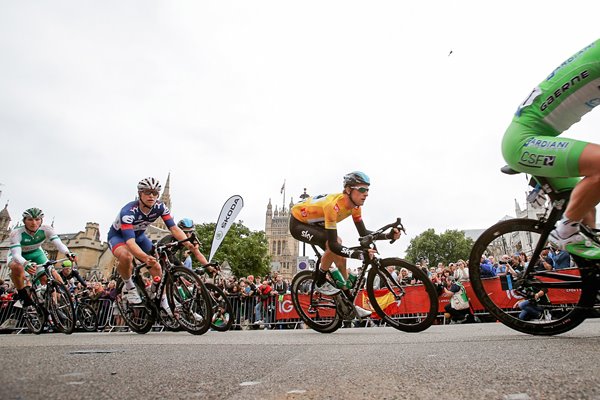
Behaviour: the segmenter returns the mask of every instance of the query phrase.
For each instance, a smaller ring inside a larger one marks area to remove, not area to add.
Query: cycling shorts
[[[120,233],[113,231],[108,235],[108,240],[109,246],[113,254],[116,249],[121,246],[126,245],[126,241]],[[138,246],[147,254],[151,252],[153,244],[147,236],[143,233],[135,237],[135,241]]]
[[[32,262],[38,265],[45,264],[48,260],[46,252],[42,248],[38,248],[33,251],[22,253],[22,257],[28,261]],[[35,275],[32,279],[37,280],[43,273],[43,268],[37,268]],[[11,253],[9,251],[7,259],[7,265],[9,265],[13,260]],[[29,273],[25,272],[25,276],[30,279],[31,275]]]
[[[327,236],[326,230],[323,225],[309,224],[302,222],[291,216],[289,226],[291,235],[296,239],[302,242],[319,246],[321,249],[326,250]]]
[[[542,131],[530,128],[518,122],[513,121],[504,135],[502,143],[502,152],[505,160],[512,169],[535,176],[547,177],[554,188],[559,191],[570,190],[580,181],[579,160],[584,148],[589,143],[568,138],[550,135]]]

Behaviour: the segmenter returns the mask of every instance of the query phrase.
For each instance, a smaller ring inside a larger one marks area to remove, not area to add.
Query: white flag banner
[[[218,249],[224,238],[243,206],[243,201],[242,197],[238,195],[234,195],[227,200],[223,206],[216,224],[211,247],[210,255],[208,261],[211,262],[212,258]]]

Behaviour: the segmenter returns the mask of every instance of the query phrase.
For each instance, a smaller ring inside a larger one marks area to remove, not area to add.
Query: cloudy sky
[[[103,237],[120,208],[135,197],[137,180],[150,175],[164,180],[170,172],[174,218],[191,217],[197,222],[214,222],[224,201],[233,194],[242,194],[246,204],[239,217],[252,230],[263,230],[268,200],[280,208],[284,201],[280,189],[285,179],[286,203],[297,201],[305,186],[310,194],[340,192],[342,175],[352,170],[362,170],[372,177],[372,190],[364,211],[367,227],[374,229],[401,216],[409,234],[393,247],[403,253],[410,239],[426,229],[471,229],[487,227],[505,215],[514,215],[515,199],[524,204],[526,177],[501,175],[500,140],[518,104],[562,61],[598,37],[599,1],[409,1],[141,1],[52,1],[0,2],[0,129],[3,147],[0,202],[7,203],[14,223],[26,207],[41,207],[60,233],[80,231],[88,221],[99,222]],[[573,137],[599,142],[600,113],[591,113],[567,132]],[[340,224],[340,233],[350,245],[355,236],[351,221]]]

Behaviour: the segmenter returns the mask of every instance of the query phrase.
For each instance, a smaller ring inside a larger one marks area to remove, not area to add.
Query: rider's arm
[[[85,281],[81,276],[77,270],[73,269],[72,268],[71,275],[80,283],[81,283],[84,288],[87,288],[87,285]]]
[[[13,260],[19,264],[24,265],[27,261],[22,255],[22,251],[20,241],[21,236],[17,230],[13,230],[10,235],[10,250]]]
[[[67,254],[71,253],[67,247],[61,240],[52,227],[48,226],[42,226],[50,242],[53,243],[59,252],[67,255]]]

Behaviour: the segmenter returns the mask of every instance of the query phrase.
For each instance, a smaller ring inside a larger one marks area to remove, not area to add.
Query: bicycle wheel
[[[230,329],[233,323],[233,308],[228,298],[221,288],[211,283],[204,283],[207,289],[211,298],[212,310],[212,317],[211,328],[217,331],[224,332]]]
[[[48,285],[46,296],[47,308],[52,317],[54,323],[58,331],[66,334],[70,334],[73,332],[75,325],[75,317],[74,306],[69,292],[64,285],[55,281]]]
[[[294,307],[301,320],[311,328],[321,333],[331,333],[339,329],[343,322],[343,318],[337,313],[336,300],[335,296],[328,296],[315,291],[314,275],[314,271],[302,271],[295,275],[292,281],[291,288],[291,296]]]
[[[76,317],[80,324],[81,328],[87,332],[97,332],[98,328],[98,319],[96,314],[94,310],[90,305],[83,303],[79,303],[76,309]]]
[[[385,323],[399,330],[407,332],[420,332],[430,327],[437,317],[439,305],[436,288],[421,269],[399,258],[387,258],[380,260],[380,266],[371,268],[368,274],[366,287],[369,304],[363,304],[363,308],[372,308]],[[397,270],[406,269],[411,273],[413,278],[423,283],[411,285],[399,282],[393,278],[387,270],[387,266],[392,266]]]
[[[168,280],[166,283],[168,303],[175,316],[182,327],[190,333],[199,335],[204,333],[209,329],[212,316],[212,310],[210,296],[205,286],[196,274],[185,267],[178,266],[171,269]]]
[[[141,278],[139,276],[134,279],[135,286],[143,302],[139,304],[130,304],[122,293],[124,283],[121,279],[117,287],[117,294],[115,301],[121,315],[130,329],[137,333],[144,334],[150,331],[156,319],[156,309],[150,305],[150,300],[146,294]]]
[[[161,307],[159,307],[158,312],[158,316],[159,320],[166,329],[172,331],[177,331],[181,329],[181,326],[177,320],[174,315],[169,315],[166,310],[165,310]]]
[[[472,288],[477,298],[489,313],[508,327],[521,332],[536,335],[553,335],[566,332],[578,326],[584,319],[595,298],[595,293],[591,293],[582,282],[581,274],[585,271],[576,267],[550,272],[545,271],[541,264],[525,276],[514,277],[509,274],[501,277],[482,278],[482,265],[483,257],[493,256],[497,261],[519,252],[531,256],[537,245],[544,226],[540,221],[528,219],[513,219],[499,222],[485,231],[476,241],[471,252],[469,262],[469,273]],[[547,294],[536,301],[533,295],[541,290],[546,290]],[[573,258],[570,265],[575,265]]]
[[[46,319],[44,311],[40,305],[36,303],[30,306],[23,308],[23,317],[28,328],[32,333],[37,334],[42,333]]]

